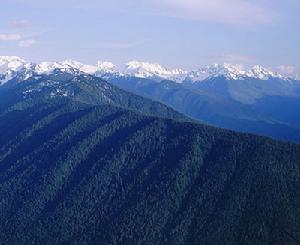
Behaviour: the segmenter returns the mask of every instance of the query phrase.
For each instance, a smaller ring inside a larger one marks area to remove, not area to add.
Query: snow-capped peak
[[[127,63],[126,66],[128,70],[144,70],[148,72],[157,73],[164,73],[168,72],[168,70],[162,66],[158,64],[154,63],[144,62],[135,61],[131,61]]]
[[[27,78],[35,74],[50,74],[56,70],[79,74],[81,73],[85,73],[108,79],[112,77],[121,76],[148,78],[158,81],[167,79],[181,83],[186,81],[195,82],[200,82],[204,80],[219,77],[224,77],[229,80],[244,80],[248,78],[253,78],[263,80],[267,80],[272,78],[289,79],[277,73],[267,69],[261,66],[257,65],[250,69],[246,69],[243,65],[221,64],[216,64],[204,67],[196,70],[188,71],[181,69],[169,69],[159,64],[146,62],[134,61],[130,61],[123,67],[116,67],[112,62],[102,62],[98,61],[95,65],[87,65],[77,61],[69,59],[61,62],[42,62],[38,64],[30,63],[16,56],[0,56],[0,85],[12,79],[20,73],[22,73],[20,80]]]
[[[202,80],[207,78],[223,76],[228,79],[236,80],[240,78],[246,74],[246,71],[245,71],[243,66],[241,65],[234,65],[226,63],[222,64],[224,65],[216,64],[199,69],[198,73],[202,74]]]
[[[28,70],[31,70],[31,65],[30,63],[26,63],[26,61],[16,56],[0,56],[0,85],[2,85],[15,77],[19,72],[23,71],[23,76],[25,79],[29,75]]]
[[[69,59],[61,62],[43,62],[37,65],[35,69],[36,73],[41,74],[48,74],[52,72],[57,69],[71,72],[76,70],[76,71],[93,75],[98,72],[100,73],[109,72],[113,70],[115,66],[110,62],[102,62],[98,61],[98,62],[95,66],[93,65],[86,65],[74,60]]]
[[[283,78],[283,76],[277,73],[270,70],[259,65],[255,65],[250,71],[248,71],[247,75],[250,77],[259,78],[257,79],[266,80],[270,78],[270,77]]]
[[[112,70],[116,67],[115,66],[113,63],[109,62],[104,62],[98,61],[97,66],[99,69],[106,70]]]
[[[98,61],[96,66],[98,71],[101,70],[99,71],[110,72],[115,71],[116,66],[111,62],[103,61],[105,62],[99,61]]]
[[[41,62],[40,64],[36,65],[35,70],[38,74],[48,74],[50,73],[58,67],[58,63],[54,62]]]
[[[71,72],[76,70],[80,71],[81,69],[84,65],[79,62],[72,60],[64,60],[66,61],[58,62],[41,62],[41,63],[36,65],[34,71],[38,74],[49,74],[58,69],[63,71],[67,71]]]
[[[144,78],[155,77],[157,78],[168,79],[178,80],[178,78],[188,74],[188,72],[181,69],[168,69],[156,63],[143,62],[135,61],[131,61],[126,64],[126,69],[125,73],[128,75]]]
[[[222,76],[229,80],[244,80],[248,78],[251,78],[263,80],[267,80],[271,78],[278,78],[285,79],[283,76],[259,65],[257,65],[250,69],[246,69],[243,65],[235,65],[224,63],[223,65],[215,64],[211,66],[207,66],[199,69],[195,71],[191,71],[188,75],[186,79],[195,82],[202,81],[208,79]]]
[[[26,61],[16,56],[0,56],[0,73],[6,72],[8,70],[17,71],[21,69],[25,65]]]

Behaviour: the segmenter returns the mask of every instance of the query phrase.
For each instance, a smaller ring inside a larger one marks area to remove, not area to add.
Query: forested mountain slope
[[[170,108],[161,103],[135,95],[119,88],[99,78],[86,74],[76,75],[58,70],[49,75],[37,75],[23,81],[14,83],[12,80],[7,86],[0,87],[0,93],[1,99],[0,110],[6,110],[11,107],[16,107],[20,101],[21,106],[26,103],[37,103],[46,99],[63,98],[70,99],[73,101],[91,105],[108,104],[137,111],[144,114],[160,116],[167,118],[190,120],[185,116]]]
[[[0,117],[0,210],[1,214],[0,229],[0,241],[4,244],[186,244],[203,244],[207,245],[222,244],[273,244],[300,244],[300,145],[278,142],[267,138],[237,133],[187,121],[179,114],[171,109],[150,101],[122,91],[99,80],[99,89],[87,76],[70,79],[53,79],[29,81],[6,92],[2,92],[3,98]],[[112,87],[103,92],[103,84]],[[118,91],[109,97],[107,91]],[[123,100],[128,95],[132,103],[126,103],[129,99]],[[139,112],[137,108],[147,108]]]

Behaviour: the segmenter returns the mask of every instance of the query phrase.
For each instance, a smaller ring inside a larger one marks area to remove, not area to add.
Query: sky
[[[1,0],[0,31],[0,55],[16,55],[34,62],[73,59],[92,64],[98,61],[110,61],[118,65],[123,64],[131,60],[145,61],[159,63],[170,68],[180,67],[186,69],[192,69],[215,63],[229,63],[250,65],[257,64],[276,69],[286,73],[300,72],[300,0],[146,0],[112,0],[108,1],[94,0]]]

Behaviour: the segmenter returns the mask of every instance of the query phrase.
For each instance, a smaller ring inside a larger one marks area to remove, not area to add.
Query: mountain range
[[[294,78],[287,77],[257,65],[247,71],[238,65],[214,65],[191,71],[186,71],[182,69],[167,69],[160,65],[147,62],[130,61],[123,69],[119,69],[110,62],[98,62],[95,66],[83,64],[77,61],[69,60],[62,62],[43,62],[36,64],[28,62],[18,57],[1,56],[0,61],[0,91],[12,85],[35,76],[48,75],[58,71],[75,75],[86,74],[101,78],[123,89],[134,93],[163,103],[169,106],[191,118],[216,126],[233,130],[258,134],[289,141],[300,142],[300,82]]]
[[[92,75],[55,69],[49,74],[35,74],[15,77],[0,88],[0,192],[1,200],[0,241],[4,244],[20,245],[31,244],[125,244],[172,244],[185,245],[198,244],[251,245],[255,244],[280,245],[298,245],[300,240],[300,145],[276,141],[269,138],[239,133],[202,124],[158,102],[126,91],[102,79]],[[164,86],[183,85],[164,80]]]
[[[20,72],[27,73],[27,77],[33,74],[48,74],[57,69],[64,71],[77,71],[97,76],[109,76],[130,77],[147,78],[158,81],[167,80],[175,81],[179,83],[192,82],[196,83],[199,82],[216,77],[222,76],[230,80],[241,80],[251,78],[265,80],[272,78],[278,78],[286,80],[293,80],[292,78],[286,77],[261,66],[257,65],[248,70],[243,69],[243,65],[222,64],[224,65],[215,64],[211,66],[207,66],[196,70],[189,71],[181,69],[168,69],[158,64],[146,62],[132,61],[128,62],[123,68],[119,68],[110,62],[99,62],[95,65],[86,65],[74,60],[67,60],[60,62],[42,62],[37,64],[30,62],[28,62],[16,56],[0,56],[0,73],[2,77],[1,82],[3,84],[13,78]]]

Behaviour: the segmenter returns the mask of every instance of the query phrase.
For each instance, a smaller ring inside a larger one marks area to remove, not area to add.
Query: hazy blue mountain
[[[162,102],[191,117],[216,126],[244,132],[249,132],[273,137],[279,139],[300,142],[300,118],[299,114],[300,106],[299,86],[300,82],[292,80],[275,79],[261,80],[254,79],[242,80],[230,80],[221,76],[198,82],[190,82],[178,83],[166,80],[159,82],[149,79],[129,77],[131,78],[113,77],[109,81],[122,88],[130,91]]]
[[[172,109],[161,104],[124,91],[98,78],[87,75],[76,76],[59,72],[47,76],[38,76],[1,90],[0,127],[0,200],[0,243],[13,245],[38,244],[129,244],[170,244],[239,245],[244,244],[295,245],[300,243],[300,145],[280,142],[267,138],[220,129],[192,122]]]

